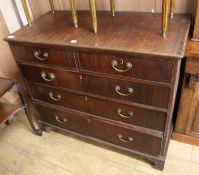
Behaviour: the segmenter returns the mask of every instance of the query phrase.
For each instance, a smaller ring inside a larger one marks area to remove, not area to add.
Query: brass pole
[[[166,38],[166,34],[168,26],[168,22],[169,12],[169,0],[163,0],[162,13],[162,36]]]
[[[54,15],[55,11],[53,0],[49,0],[50,5],[52,13],[53,13]]]
[[[27,5],[26,0],[21,0],[22,5],[26,16],[27,21],[30,27],[31,25],[32,27],[30,15],[28,10],[28,6]]]
[[[90,4],[91,14],[92,18],[93,26],[94,33],[97,33],[97,22],[96,7],[96,0],[89,0]]]
[[[72,15],[73,21],[75,28],[79,27],[78,26],[78,22],[77,17],[76,8],[74,0],[70,0],[70,3]]]
[[[176,3],[175,0],[170,0],[170,18],[173,19],[174,18],[175,4]]]
[[[115,0],[110,0],[110,2],[112,14],[113,18],[115,15]]]

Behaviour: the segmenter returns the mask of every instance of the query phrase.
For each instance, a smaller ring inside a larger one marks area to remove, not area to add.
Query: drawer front
[[[101,73],[109,74],[117,76],[122,76],[152,81],[160,82],[169,84],[171,83],[172,69],[173,65],[172,62],[166,61],[160,61],[145,59],[130,58],[126,57],[107,55],[95,54],[83,53],[79,53],[80,67],[81,70],[87,71],[91,71]]]
[[[15,56],[15,59],[18,61],[25,61],[34,63],[38,63],[50,65],[59,66],[63,67],[72,68],[76,69],[76,63],[74,57],[73,51],[67,51],[64,49],[49,48],[39,47],[21,46],[11,45],[11,48]]]
[[[99,77],[86,75],[80,75],[77,73],[69,72],[60,70],[38,67],[24,65],[20,65],[22,71],[26,79],[33,82],[37,82],[48,85],[70,89],[95,94],[120,100],[128,101],[158,107],[167,109],[168,102],[169,98],[170,89],[167,87],[163,87],[151,85],[136,83],[129,81],[124,81],[115,79]],[[44,79],[51,79],[49,75],[54,75],[54,79],[51,81]],[[43,78],[42,73],[44,73],[44,77]]]
[[[89,134],[90,124],[90,120],[89,118],[84,116],[84,115],[79,114],[79,115],[72,113],[54,109],[36,104],[35,105],[35,106],[38,111],[40,115],[40,120],[47,123],[63,128],[66,128],[72,131],[77,132],[82,134],[87,135]]]
[[[137,83],[129,81],[124,81],[116,79],[107,78],[99,77],[92,76],[82,75],[81,85],[81,89],[85,92],[87,92],[104,96],[120,100],[125,101],[133,102],[143,104],[167,109],[168,107],[169,96],[170,92],[170,88],[168,87],[163,87],[146,84]]]
[[[61,70],[54,69],[50,68],[38,67],[27,65],[19,64],[19,66],[22,72],[25,79],[29,81],[40,83],[47,85],[58,87],[64,87],[70,89],[75,89],[79,87],[80,85],[80,77],[77,73]]]
[[[64,107],[80,111],[94,115],[106,118],[120,122],[126,124],[139,126],[160,131],[164,131],[164,127],[166,118],[166,113],[164,113],[143,108],[135,107],[130,105],[126,105],[121,103],[112,102],[88,96],[81,95],[65,91],[39,86],[35,86],[30,84],[29,85],[33,98],[44,102]]]
[[[114,124],[92,117],[89,118],[85,115],[69,112],[63,111],[38,105],[36,105],[36,107],[40,113],[41,119],[44,122],[57,126],[70,130],[86,135],[103,140],[122,147],[154,155],[158,155],[160,154],[161,144],[162,139],[160,138],[149,135],[132,130],[119,125]]]
[[[103,122],[100,120],[95,120],[93,121],[91,120],[92,125],[91,134],[93,137],[104,140],[123,147],[126,148],[135,150],[141,152],[158,156],[160,154],[162,139],[160,138],[149,135],[128,129],[121,127],[123,126],[118,126],[111,123]]]

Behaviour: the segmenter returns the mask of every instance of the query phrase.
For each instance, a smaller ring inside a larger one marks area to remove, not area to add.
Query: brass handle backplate
[[[121,114],[122,110],[123,109],[119,108],[117,109],[117,113],[120,117],[128,119],[126,118],[129,118],[133,117],[134,113],[131,111],[129,111],[128,115],[125,115]]]
[[[40,51],[34,51],[34,54],[35,58],[36,58],[41,61],[43,61],[47,59],[48,57],[48,53],[47,52],[43,52],[43,56],[42,57],[42,52]]]
[[[66,117],[65,119],[64,117],[62,122],[58,116],[55,116],[56,121],[62,124],[66,123],[67,121]]]
[[[44,72],[41,72],[41,76],[45,81],[50,82],[54,80],[55,79],[55,75],[52,73],[51,73],[47,76],[48,75]]]
[[[61,95],[57,95],[57,97],[56,99],[51,91],[49,94],[49,95],[52,100],[57,101],[61,100]]]
[[[123,72],[128,72],[132,67],[132,63],[128,62],[126,64],[126,69],[122,70],[121,70],[115,67],[119,66],[118,65],[117,61],[113,60],[111,63],[112,68],[116,71],[118,72],[125,73]]]
[[[134,139],[132,137],[128,137],[127,140],[123,139],[123,138],[122,134],[119,134],[117,135],[119,140],[126,143],[132,142]]]
[[[120,86],[115,86],[115,89],[116,93],[120,95],[121,96],[131,96],[129,95],[133,94],[134,91],[133,88],[128,88],[128,94],[121,93],[120,90],[121,89]]]

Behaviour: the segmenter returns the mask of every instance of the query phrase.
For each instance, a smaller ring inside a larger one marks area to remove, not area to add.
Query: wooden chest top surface
[[[70,12],[64,11],[58,11],[54,14],[48,13],[35,21],[31,27],[26,27],[14,33],[15,38],[11,39],[5,39],[8,41],[12,41],[28,43],[56,45],[60,46],[77,48],[82,49],[90,49],[114,51],[148,54],[149,55],[167,56],[175,58],[181,58],[184,56],[184,52],[190,25],[190,18],[186,15],[175,15],[175,17],[169,25],[167,39],[163,38],[160,33],[161,29],[161,14],[144,13],[124,12],[117,13],[116,17],[113,18],[108,12],[98,12],[98,34],[94,34],[92,31],[92,25],[90,13],[86,11],[78,11],[79,27],[77,30],[73,26]],[[76,44],[69,43],[72,40],[77,40]]]

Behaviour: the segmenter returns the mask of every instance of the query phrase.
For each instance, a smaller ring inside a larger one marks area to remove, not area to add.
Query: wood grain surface
[[[40,110],[42,126],[44,128],[48,125],[81,135],[87,138],[92,138],[121,149],[141,155],[153,162],[154,168],[161,170],[163,169],[172,128],[172,124],[173,112],[180,70],[181,58],[183,58],[190,25],[189,16],[185,15],[176,15],[169,27],[168,38],[164,39],[160,36],[161,20],[161,14],[124,12],[118,13],[116,18],[112,18],[109,12],[98,12],[99,34],[93,34],[90,15],[89,11],[84,11],[78,12],[80,16],[81,21],[78,29],[75,29],[71,20],[71,12],[61,11],[54,14],[48,13],[37,20],[32,27],[26,27],[15,33],[13,39],[6,39],[9,43],[28,85],[32,98],[33,102],[38,104],[38,109],[45,104],[45,110]],[[120,87],[115,90],[116,85]],[[21,51],[16,50],[19,47]]]
[[[54,15],[50,13],[39,18],[31,28],[27,27],[13,34],[16,38],[12,39],[6,39],[9,41],[14,41],[38,44],[42,44],[55,45],[65,47],[72,47],[86,50],[87,49],[114,51],[120,51],[128,53],[146,54],[150,55],[167,56],[174,58],[183,58],[184,54],[185,46],[190,24],[189,16],[181,15],[176,16],[173,21],[169,24],[168,35],[167,39],[162,38],[161,33],[161,15],[157,14],[135,13],[121,12],[116,18],[112,18],[108,13],[104,12],[98,13],[98,17],[99,31],[97,35],[92,33],[92,25],[91,25],[89,12],[79,12],[80,19],[79,20],[79,28],[75,30],[72,23],[70,12],[56,12]],[[77,43],[73,44],[72,45],[71,40],[77,40]]]

